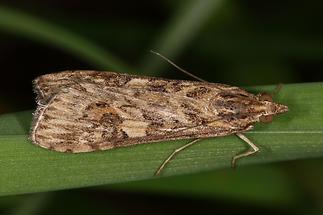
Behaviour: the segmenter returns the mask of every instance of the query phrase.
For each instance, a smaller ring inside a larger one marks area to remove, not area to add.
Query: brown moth
[[[187,139],[197,139],[235,134],[251,146],[251,150],[234,157],[232,161],[233,166],[238,158],[247,156],[257,152],[258,148],[241,133],[251,130],[255,122],[262,121],[271,121],[271,116],[288,111],[287,106],[272,102],[271,98],[264,94],[254,95],[240,88],[228,85],[196,81],[178,80],[169,80],[160,78],[139,76],[109,72],[85,71],[65,71],[59,73],[49,74],[38,77],[34,82],[34,89],[37,94],[38,107],[34,115],[31,137],[33,143],[45,148],[61,152],[70,152],[74,153],[96,151],[166,140]],[[195,140],[173,152],[172,156],[168,157],[158,170],[157,175],[174,155],[197,141]]]

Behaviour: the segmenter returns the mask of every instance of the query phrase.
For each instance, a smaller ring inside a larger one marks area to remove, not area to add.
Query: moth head
[[[259,101],[262,103],[263,109],[263,110],[260,117],[259,118],[260,122],[266,123],[270,123],[272,120],[274,115],[286,112],[288,111],[288,107],[284,105],[276,103],[274,103],[271,95],[266,93],[262,93],[257,96]]]

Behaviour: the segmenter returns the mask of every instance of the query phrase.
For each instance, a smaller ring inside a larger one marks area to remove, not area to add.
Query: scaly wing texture
[[[197,81],[171,80],[161,78],[140,76],[116,73],[112,72],[84,71],[80,71],[66,71],[43,75],[34,80],[34,89],[37,94],[39,104],[46,104],[50,99],[53,96],[65,88],[65,89],[80,82],[87,82],[107,87],[113,87],[133,89],[138,89],[161,92],[172,93],[181,93],[181,95],[186,96],[186,93],[190,93],[191,97],[203,95],[207,96],[205,86],[210,86],[213,92],[216,91],[223,92],[232,91],[233,93],[242,94],[246,96],[254,96],[239,88],[222,84],[205,83]],[[193,86],[196,91],[191,91]]]
[[[82,79],[75,79],[69,87],[62,87],[55,92],[55,87],[44,88],[40,87],[45,93],[41,95],[49,101],[44,105],[40,105],[35,115],[32,137],[33,142],[45,148],[66,152],[85,152],[99,150],[103,150],[146,142],[152,142],[164,140],[207,137],[228,135],[236,132],[248,130],[250,125],[236,124],[224,119],[218,114],[219,108],[214,108],[212,98],[216,98],[219,93],[223,93],[229,88],[245,96],[254,96],[238,88],[225,85],[209,84],[186,81],[167,81],[162,79],[144,78],[133,76],[127,76],[128,80],[118,86],[120,82],[112,84],[101,83]],[[52,93],[47,93],[53,88]],[[46,98],[51,94],[51,99]],[[116,73],[107,73],[111,75]]]
[[[62,72],[43,75],[34,80],[34,89],[37,94],[38,98],[37,97],[38,102],[42,104],[46,104],[52,96],[53,96],[62,90],[60,89],[67,88],[81,81],[86,81],[97,84],[104,84],[107,86],[112,86],[116,87],[124,84],[130,79],[130,75],[121,75],[117,73],[109,72],[105,72],[89,71],[83,70],[85,71],[64,71]]]

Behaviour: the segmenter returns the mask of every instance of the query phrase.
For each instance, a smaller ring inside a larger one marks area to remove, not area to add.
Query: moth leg
[[[156,170],[155,176],[159,175],[164,168],[170,161],[174,156],[183,150],[196,143],[200,140],[202,139],[196,139],[179,148],[175,149],[173,153],[166,159],[164,161],[160,166],[157,171]]]
[[[259,148],[249,140],[246,136],[241,133],[236,133],[237,138],[238,137],[248,144],[251,148],[245,152],[242,153],[237,155],[232,158],[232,164],[231,162],[232,168],[235,168],[236,164],[236,161],[241,158],[244,157],[246,157],[254,154],[259,151]]]

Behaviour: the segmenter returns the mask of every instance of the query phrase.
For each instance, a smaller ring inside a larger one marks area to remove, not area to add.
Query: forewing
[[[222,84],[215,84],[196,81],[174,80],[170,80],[161,78],[140,76],[110,72],[86,71],[66,71],[43,75],[34,80],[34,89],[37,94],[37,99],[39,103],[45,105],[52,97],[63,89],[65,89],[73,85],[79,85],[73,87],[83,88],[78,84],[81,83],[86,82],[105,87],[113,87],[120,88],[144,90],[148,91],[175,94],[182,97],[188,97],[198,99],[205,97],[216,96],[216,94],[230,91],[236,94],[243,94],[247,96],[254,96],[239,88]]]
[[[40,76],[34,80],[34,90],[37,95],[37,101],[41,104],[46,104],[51,98],[53,96],[58,93],[61,89],[65,89],[80,82],[85,81],[96,84],[105,84],[106,86],[119,87],[125,84],[129,80],[131,76],[127,75],[124,75],[112,72],[106,72],[90,71],[83,70],[79,71],[65,71],[57,73],[48,74]]]
[[[235,127],[229,123],[222,120],[219,116],[210,106],[208,96],[212,96],[212,88],[206,92],[210,95],[196,99],[186,95],[191,92],[197,92],[195,88],[190,91],[185,92],[185,97],[182,90],[172,93],[165,92],[165,90],[150,90],[150,88],[132,88],[112,87],[83,81],[61,90],[54,95],[45,106],[40,106],[36,112],[32,134],[32,139],[34,143],[46,148],[66,152],[85,152],[97,150],[102,150],[147,142],[152,142],[164,140],[207,137],[227,135],[246,128]],[[203,95],[199,93],[193,95],[198,96]],[[215,89],[213,93],[218,93]]]

